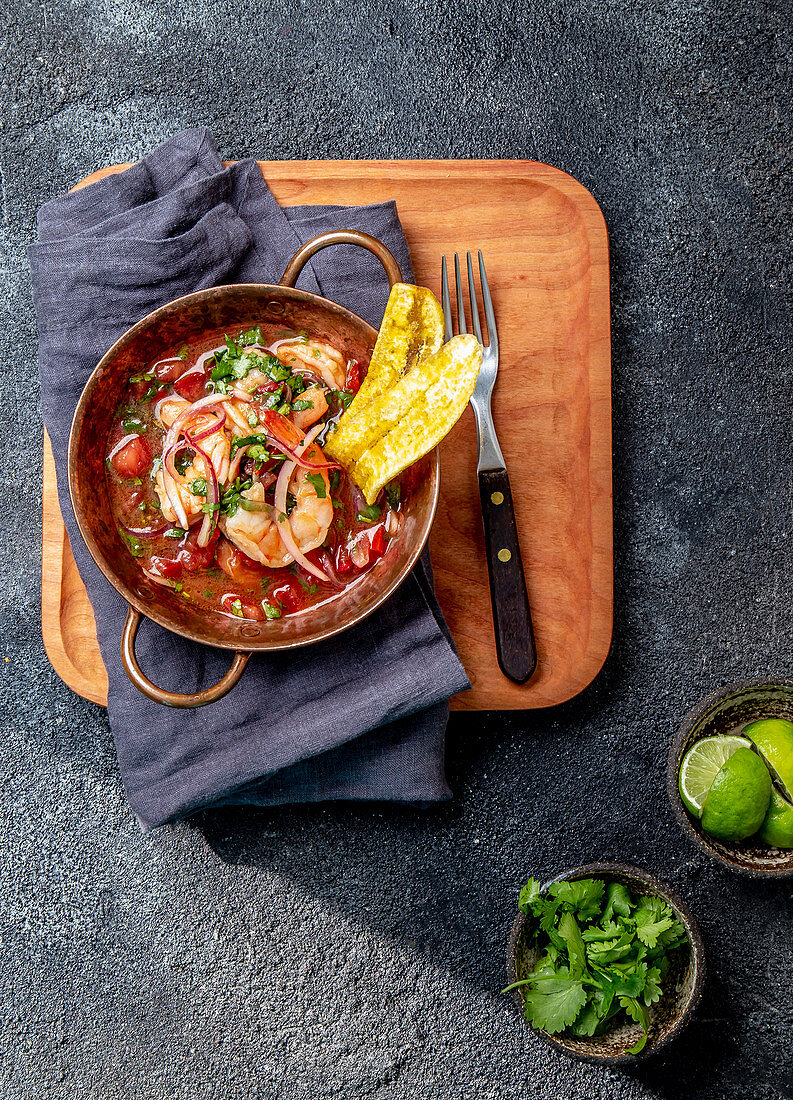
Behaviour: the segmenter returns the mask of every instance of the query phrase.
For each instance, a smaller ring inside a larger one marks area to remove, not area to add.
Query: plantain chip
[[[353,427],[370,404],[390,389],[416,364],[432,356],[442,346],[444,334],[443,314],[440,304],[429,289],[408,284],[398,283],[393,286],[366,376],[333,436],[328,453],[337,461],[345,465],[355,460],[362,452],[356,441],[358,437]]]
[[[463,412],[474,390],[482,360],[482,348],[474,336],[467,334],[454,337],[432,355],[413,364],[400,380],[371,402],[352,426],[351,441],[356,458],[347,468],[353,480],[363,492],[368,504],[373,504],[382,487],[431,450],[446,436]],[[333,456],[336,438],[333,434],[324,449]]]

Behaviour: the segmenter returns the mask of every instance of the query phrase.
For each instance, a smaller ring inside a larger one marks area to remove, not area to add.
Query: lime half
[[[793,802],[793,723],[783,719],[764,719],[753,722],[744,728],[743,735],[753,742],[768,766],[776,785],[783,797]]]
[[[703,830],[715,838],[728,842],[744,839],[757,831],[763,823],[770,804],[772,785],[770,774],[762,759],[752,748],[737,748],[718,772],[705,799],[701,820]]]
[[[750,742],[739,736],[723,735],[700,739],[690,748],[682,760],[678,779],[679,793],[686,808],[697,818],[701,817],[705,799],[717,775],[730,756],[740,748],[750,748]]]
[[[790,803],[773,787],[769,808],[764,821],[758,835],[759,839],[768,844],[778,848],[787,849],[793,848],[793,804]]]

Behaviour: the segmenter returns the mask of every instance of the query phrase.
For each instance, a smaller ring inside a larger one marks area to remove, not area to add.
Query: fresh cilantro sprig
[[[594,1036],[617,1026],[623,1014],[640,1025],[643,1034],[629,1052],[638,1053],[648,1041],[649,1007],[661,997],[662,983],[670,967],[670,953],[687,942],[687,933],[668,904],[661,898],[647,894],[636,898],[623,884],[593,878],[552,883],[544,893],[533,878],[520,892],[519,907],[529,918],[529,935],[541,953],[530,973],[503,991],[521,987],[526,1018],[536,1027],[553,1034],[567,1030],[576,1036]]]

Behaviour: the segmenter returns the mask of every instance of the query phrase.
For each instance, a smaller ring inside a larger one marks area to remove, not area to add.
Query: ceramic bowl
[[[572,881],[593,877],[621,883],[633,893],[657,895],[666,901],[686,930],[690,942],[674,952],[670,969],[664,981],[662,997],[649,1010],[649,1038],[643,1050],[637,1054],[627,1052],[641,1037],[641,1027],[633,1022],[623,1024],[600,1036],[582,1037],[565,1034],[552,1035],[540,1029],[531,1028],[540,1039],[568,1056],[591,1063],[612,1065],[637,1064],[668,1045],[686,1025],[700,1000],[705,978],[705,959],[703,943],[696,921],[685,903],[670,888],[639,868],[613,863],[595,863],[564,871],[541,887],[544,892],[554,882],[565,880]],[[531,970],[538,956],[537,948],[528,940],[529,925],[527,916],[519,911],[512,928],[507,951],[508,984],[515,982]],[[523,1013],[522,989],[512,990],[513,1000]]]
[[[699,823],[686,809],[680,797],[678,787],[678,773],[684,755],[697,740],[709,736],[737,733],[750,722],[764,718],[782,718],[793,721],[793,680],[758,679],[731,685],[705,699],[687,715],[679,727],[669,753],[667,772],[667,791],[674,813],[690,840],[731,870],[755,877],[781,877],[793,875],[793,851],[773,848],[751,838],[741,842],[725,843],[705,834]]]

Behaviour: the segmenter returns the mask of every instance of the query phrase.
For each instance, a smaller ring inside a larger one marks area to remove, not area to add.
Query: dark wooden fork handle
[[[485,537],[497,655],[499,666],[506,676],[519,684],[527,681],[536,667],[536,652],[527,591],[518,538],[509,479],[506,469],[479,472],[479,485]]]

